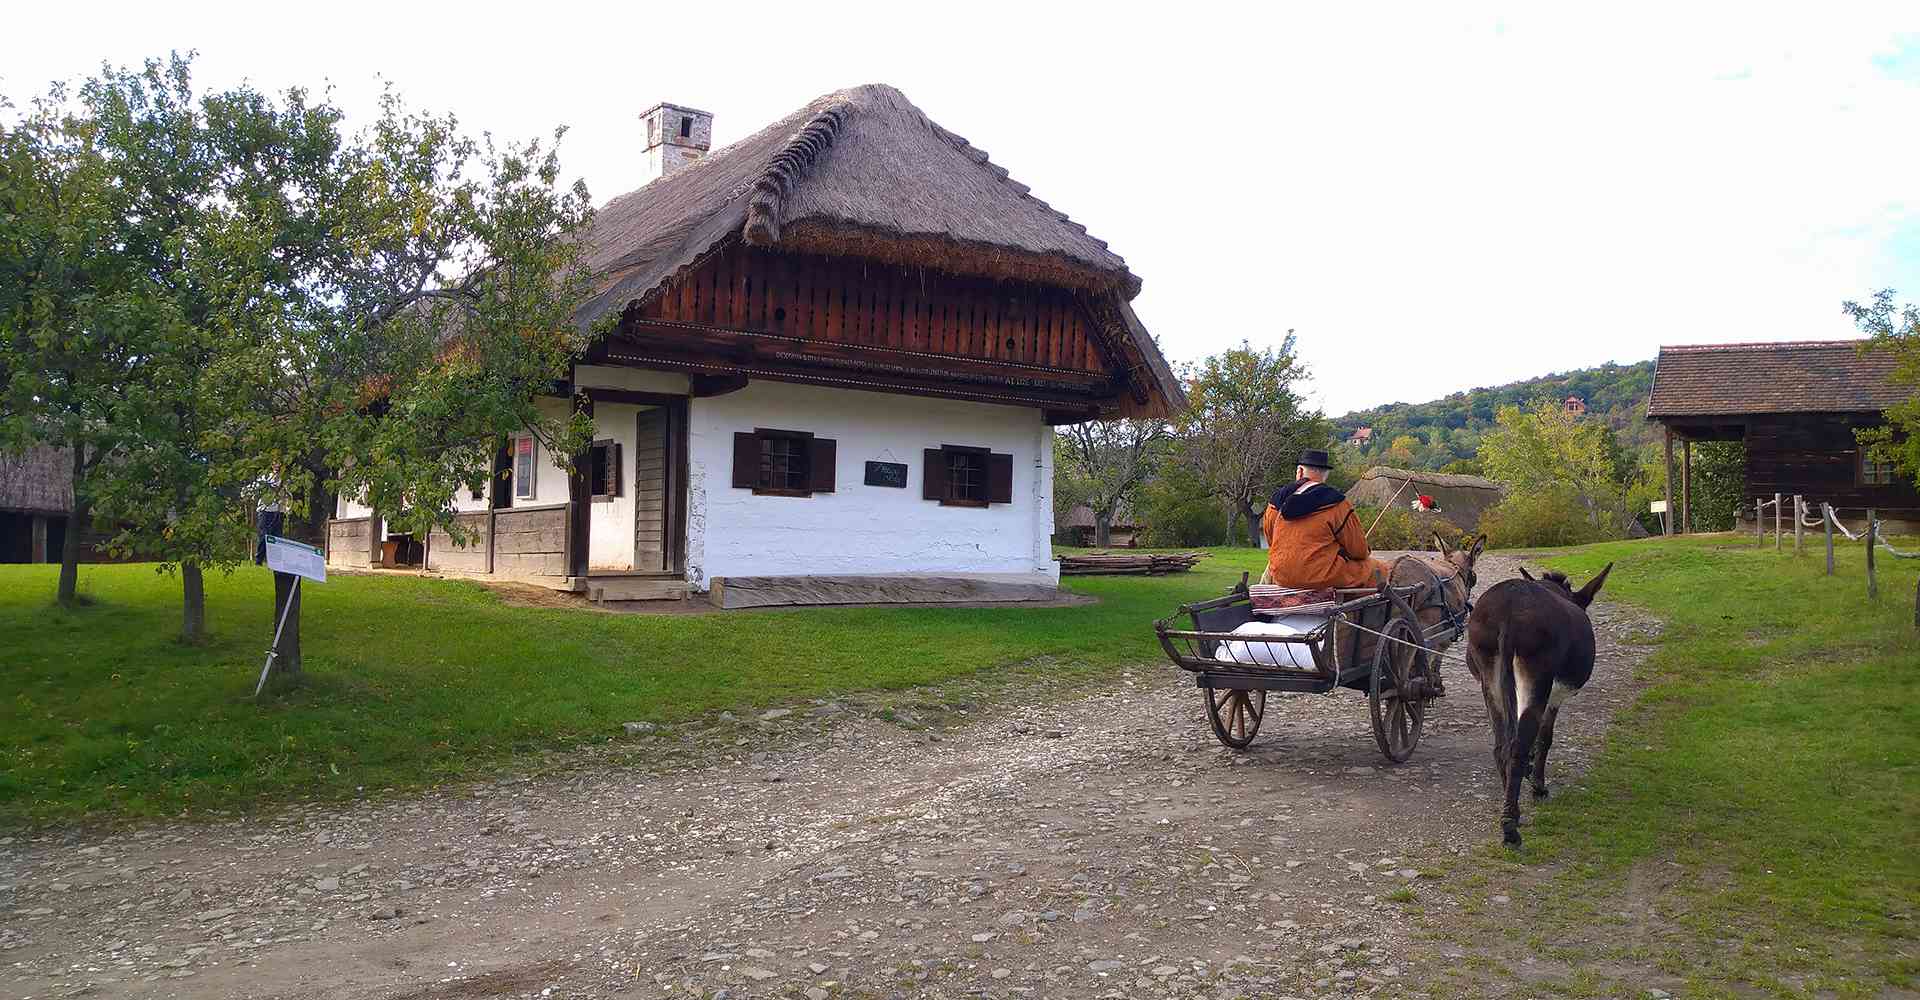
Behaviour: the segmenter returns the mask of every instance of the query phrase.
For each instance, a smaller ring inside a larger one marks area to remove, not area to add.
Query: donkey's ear
[[[1437,531],[1430,536],[1435,545],[1436,549],[1443,559],[1450,558],[1451,554],[1444,540]]]
[[[1468,554],[1468,559],[1470,563],[1476,560],[1482,552],[1487,539],[1487,535],[1483,533],[1476,536],[1473,541]]]
[[[1518,567],[1518,571],[1522,577],[1529,581],[1533,581],[1537,582],[1535,577],[1523,566]]]
[[[1592,579],[1574,595],[1575,601],[1583,607],[1588,607],[1597,595],[1604,583],[1614,564],[1610,561],[1599,575]]]

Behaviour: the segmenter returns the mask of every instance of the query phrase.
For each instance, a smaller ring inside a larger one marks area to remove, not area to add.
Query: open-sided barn
[[[1675,485],[1679,485],[1678,529],[1689,524],[1692,441],[1742,441],[1745,446],[1745,498],[1802,495],[1812,504],[1829,503],[1845,516],[1859,516],[1871,507],[1888,519],[1920,522],[1920,495],[1914,484],[1867,456],[1854,437],[1856,429],[1881,426],[1885,409],[1912,394],[1891,380],[1896,362],[1889,351],[1864,351],[1858,340],[1663,346],[1659,353],[1647,417],[1665,427],[1670,509]],[[1680,469],[1674,470],[1673,443],[1682,442]]]
[[[734,145],[707,153],[711,114],[664,103],[644,113],[648,165],[663,175],[600,209],[590,240],[598,290],[575,317],[583,327],[614,315],[618,326],[575,363],[569,385],[545,405],[589,410],[599,433],[570,474],[530,436],[514,437],[500,455],[493,489],[460,504],[479,542],[462,548],[437,532],[424,546],[428,568],[526,579],[615,599],[675,595],[690,591],[789,593],[797,600],[876,600],[904,592],[979,599],[1051,589],[1059,575],[1052,553],[1052,426],[1106,416],[1165,415],[1182,405],[1180,385],[1128,304],[1141,285],[1122,258],[890,87],[873,84],[825,95]],[[329,559],[338,565],[365,565],[387,532],[378,514],[344,499],[329,530]]]

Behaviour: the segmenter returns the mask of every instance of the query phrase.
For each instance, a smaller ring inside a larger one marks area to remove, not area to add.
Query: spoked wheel
[[[1202,688],[1202,694],[1207,700],[1209,721],[1219,741],[1230,748],[1243,749],[1250,745],[1257,733],[1264,716],[1266,693],[1263,689],[1251,691],[1230,689]]]
[[[1421,738],[1426,710],[1432,698],[1430,675],[1433,653],[1427,649],[1415,624],[1404,617],[1394,616],[1381,631],[1386,637],[1378,639],[1370,684],[1369,697],[1373,729],[1381,752],[1392,762],[1399,763],[1408,760]]]

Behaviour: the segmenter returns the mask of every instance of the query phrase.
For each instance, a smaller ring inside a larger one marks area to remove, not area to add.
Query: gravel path
[[[1211,740],[1198,694],[1183,674],[1162,662],[1124,672],[1102,693],[990,706],[935,735],[824,704],[649,736],[660,745],[703,740],[694,764],[656,773],[606,767],[464,787],[424,797],[312,808],[261,819],[118,833],[0,836],[0,996],[436,998],[525,996],[774,997],[1303,997],[1414,994],[1412,923],[1392,896],[1407,886],[1432,894],[1419,869],[1497,838],[1497,803],[1482,702],[1463,666],[1448,665],[1449,690],[1409,765],[1384,767],[1359,693],[1275,698],[1251,752],[1232,755]],[[1629,687],[1653,622],[1622,605],[1596,606],[1602,661],[1588,690],[1563,716],[1551,763],[1560,783],[1583,771]],[[1482,583],[1513,573],[1512,560],[1488,557]]]

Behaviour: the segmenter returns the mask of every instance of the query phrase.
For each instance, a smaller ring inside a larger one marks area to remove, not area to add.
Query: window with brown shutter
[[[621,494],[621,451],[619,443],[611,439],[603,439],[592,443],[589,455],[589,485],[591,500],[596,501],[610,501]]]
[[[965,446],[944,445],[938,449],[925,449],[923,457],[923,498],[936,501],[946,506],[986,507],[993,503],[1012,503],[1012,455],[996,454],[985,448]]]
[[[836,441],[815,436],[810,432],[764,429],[749,432],[737,432],[734,437],[733,487],[752,490],[759,495],[804,497],[835,490]]]

